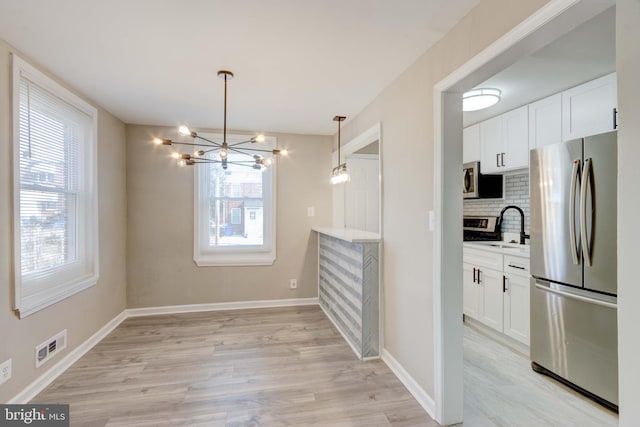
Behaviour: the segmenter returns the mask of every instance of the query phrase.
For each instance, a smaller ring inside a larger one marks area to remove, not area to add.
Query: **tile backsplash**
[[[525,173],[505,176],[504,199],[465,199],[463,209],[464,215],[489,215],[498,216],[503,208],[508,205],[515,205],[519,207],[524,211],[525,217],[525,232],[529,235],[530,222],[529,173]],[[501,232],[520,233],[520,214],[515,210],[511,209],[505,213],[504,222]]]

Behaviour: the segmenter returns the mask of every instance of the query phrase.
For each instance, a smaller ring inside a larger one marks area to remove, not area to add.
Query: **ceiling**
[[[353,116],[361,111],[388,85],[477,4],[478,0],[237,0],[113,0],[105,1],[67,0],[0,0],[0,36],[43,67],[105,108],[126,123],[221,128],[223,118],[223,82],[215,76],[218,69],[227,69],[235,72],[235,78],[229,82],[228,127],[235,130],[264,131],[330,135],[335,133],[334,115]]]
[[[475,87],[487,87],[501,89],[502,100],[488,109],[464,113],[464,125],[467,126],[497,115],[612,72],[616,70],[615,45],[615,7],[611,7],[529,56],[524,58]]]

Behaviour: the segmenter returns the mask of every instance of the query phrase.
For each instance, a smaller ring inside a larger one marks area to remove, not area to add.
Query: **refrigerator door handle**
[[[577,159],[573,161],[571,176],[569,204],[569,225],[570,243],[572,260],[574,265],[579,265],[579,254],[578,245],[576,239],[575,209],[577,185],[579,178],[580,160]]]
[[[587,221],[586,217],[587,207],[587,197],[588,186],[591,175],[591,167],[592,159],[588,158],[584,160],[584,168],[581,185],[580,204],[580,217],[582,250],[584,262],[586,266],[592,266],[589,239],[587,231]]]
[[[541,282],[536,281],[535,286],[536,288],[547,292],[574,299],[587,302],[594,304],[599,305],[610,308],[617,309],[617,304],[611,302],[605,301],[598,299],[586,297],[578,294],[564,291],[563,290],[555,289],[540,283]]]

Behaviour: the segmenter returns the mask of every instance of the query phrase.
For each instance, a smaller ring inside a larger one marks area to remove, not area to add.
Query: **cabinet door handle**
[[[480,284],[481,284],[481,277],[480,275],[481,271],[479,268],[477,271],[477,283]]]
[[[617,120],[618,112],[617,108],[613,108],[613,128],[614,130],[617,129],[618,125]]]
[[[496,167],[500,167],[500,158],[499,160],[500,153],[497,153],[496,156]]]
[[[474,266],[473,271],[473,282],[476,283],[476,269]]]
[[[514,268],[522,270],[525,270],[525,267],[513,265],[512,264],[508,264],[508,267]]]
[[[504,161],[504,159],[505,153],[501,153],[501,166],[503,167],[505,166]]]
[[[503,275],[503,293],[506,293],[507,290],[506,285],[506,277],[507,276]]]

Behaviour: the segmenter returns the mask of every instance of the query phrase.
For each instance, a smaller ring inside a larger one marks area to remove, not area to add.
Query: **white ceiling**
[[[229,128],[239,130],[321,134],[335,134],[334,115],[354,116],[468,12],[479,0],[118,0],[98,1],[76,0],[0,0],[0,36],[57,76],[127,123],[168,125],[187,124],[192,127],[222,127],[223,82],[215,76],[218,69],[227,69],[235,72],[235,79],[229,82]]]
[[[499,88],[502,92],[502,99],[492,107],[474,112],[464,112],[464,125],[467,126],[567,89],[582,83],[615,71],[615,7],[611,7],[529,56],[524,58],[475,87]]]

